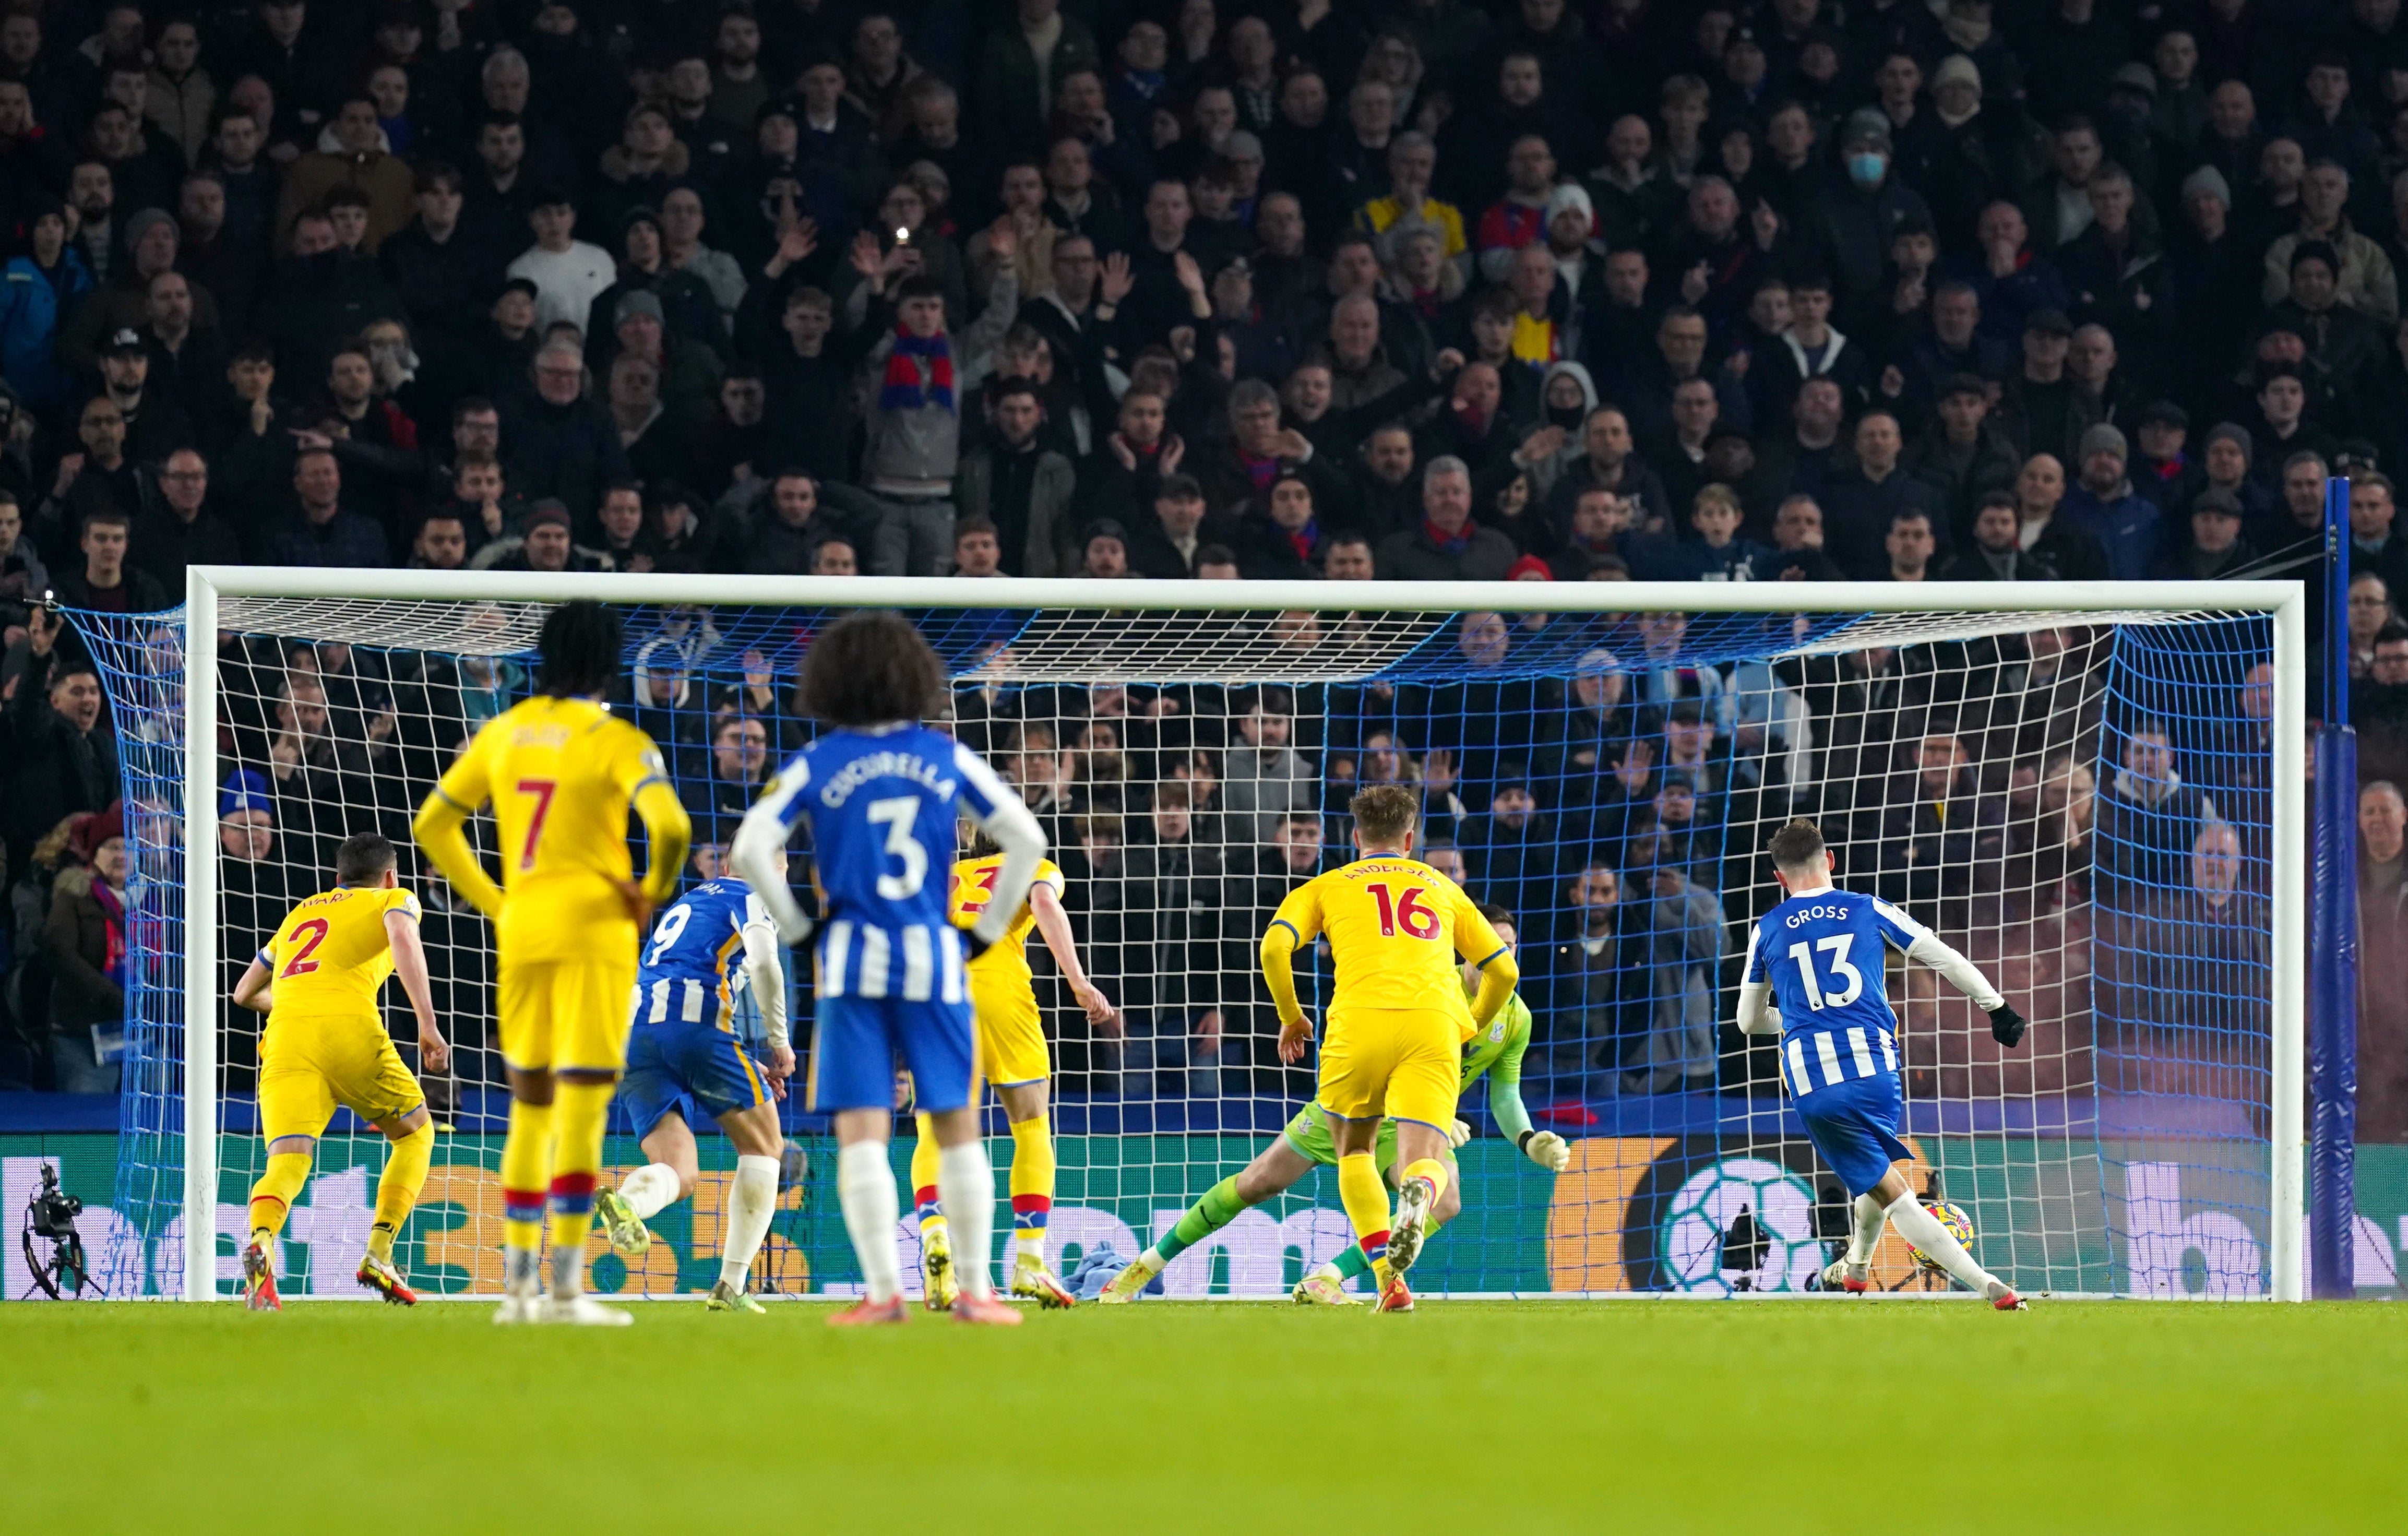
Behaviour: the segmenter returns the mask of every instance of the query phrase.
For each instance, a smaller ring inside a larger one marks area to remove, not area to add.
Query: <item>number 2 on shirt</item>
[[[298,946],[280,973],[280,977],[288,978],[313,972],[321,967],[310,957],[328,936],[329,925],[326,920],[313,918],[297,926],[291,936]]]
[[[1400,926],[1407,936],[1420,940],[1431,940],[1438,937],[1440,929],[1438,914],[1423,903],[1426,887],[1407,886],[1398,897],[1393,897],[1387,883],[1376,883],[1364,887],[1373,896],[1378,906],[1382,935],[1392,938],[1397,936]]]
[[[534,868],[538,845],[558,784],[557,779],[520,779],[515,785],[517,794],[533,797],[536,802],[528,825],[518,866],[522,871]]]

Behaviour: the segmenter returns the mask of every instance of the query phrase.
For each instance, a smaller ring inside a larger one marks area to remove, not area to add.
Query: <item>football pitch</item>
[[[2408,1313],[2390,1306],[2057,1302],[2002,1316],[1970,1302],[1434,1302],[1398,1319],[1267,1304],[1153,1302],[1030,1316],[1019,1330],[968,1328],[921,1313],[903,1328],[837,1332],[820,1303],[776,1303],[765,1318],[708,1314],[692,1302],[642,1304],[632,1329],[493,1328],[486,1304],[294,1303],[280,1316],[173,1303],[0,1307],[0,1422],[10,1426],[0,1528],[13,1530],[444,1531],[1192,1531],[1355,1529],[1470,1536],[1565,1531],[2396,1531],[2408,1523],[2398,1436],[2408,1416]]]

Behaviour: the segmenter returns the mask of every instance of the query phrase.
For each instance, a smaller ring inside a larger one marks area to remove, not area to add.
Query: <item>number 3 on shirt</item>
[[[1411,886],[1404,888],[1400,897],[1393,897],[1385,883],[1369,884],[1366,888],[1374,897],[1379,911],[1381,930],[1383,937],[1397,937],[1400,926],[1406,935],[1418,940],[1431,940],[1439,937],[1440,926],[1438,914],[1423,903],[1426,887]]]
[[[877,881],[878,896],[886,900],[905,900],[921,890],[929,863],[927,853],[913,834],[921,802],[917,797],[887,797],[870,802],[865,814],[872,825],[885,824],[887,830],[883,852],[902,862],[901,875],[881,873]]]
[[[558,784],[557,779],[520,779],[515,785],[517,793],[534,797],[536,803],[530,818],[518,866],[523,871],[534,868],[538,848]]]
[[[1843,1007],[1856,1000],[1863,989],[1863,979],[1859,971],[1847,960],[1854,935],[1842,934],[1818,940],[1813,948],[1831,953],[1830,969],[1833,978],[1843,985],[1836,995],[1827,995],[1817,979],[1808,945],[1802,942],[1790,945],[1787,955],[1797,964],[1811,1010],[1821,1011],[1827,1007]]]

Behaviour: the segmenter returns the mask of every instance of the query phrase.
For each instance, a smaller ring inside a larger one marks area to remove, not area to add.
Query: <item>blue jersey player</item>
[[[1935,969],[1991,1016],[1993,1035],[2003,1047],[2019,1042],[2027,1024],[1974,965],[1898,908],[1871,897],[1840,891],[1830,881],[1833,861],[1814,823],[1796,818],[1773,836],[1770,853],[1784,897],[1752,930],[1739,1002],[1738,1026],[1747,1035],[1779,1034],[1782,1076],[1815,1149],[1855,1197],[1850,1247],[1825,1280],[1853,1293],[1867,1290],[1870,1259],[1886,1223],[1959,1282],[2003,1312],[2025,1307],[2012,1288],[1981,1268],[1941,1221],[1919,1203],[1894,1165],[1914,1156],[1897,1134],[1904,1112],[1894,1015],[1885,993],[1885,945]]]
[[[724,1237],[722,1271],[705,1304],[710,1311],[764,1311],[746,1292],[749,1270],[774,1214],[783,1134],[772,1098],[782,1099],[796,1063],[788,1037],[781,945],[767,905],[742,879],[722,878],[694,885],[660,912],[641,948],[625,1069],[617,1098],[651,1162],[596,1198],[596,1211],[616,1251],[631,1258],[647,1251],[652,1238],[643,1222],[693,1190],[698,1178],[698,1154],[685,1111],[697,1106],[717,1121],[738,1153]],[[748,1051],[736,1027],[740,1014],[756,1011],[767,1040],[760,1060]],[[784,885],[784,850],[775,849],[775,881]]]
[[[939,1148],[938,1185],[959,1254],[990,1255],[995,1193],[974,1096],[976,1050],[964,953],[998,942],[1020,910],[1046,850],[1045,837],[1021,800],[972,751],[919,723],[942,707],[945,676],[937,655],[909,622],[893,613],[862,612],[832,624],[810,647],[802,680],[803,701],[824,733],[787,764],[744,820],[732,847],[731,866],[759,891],[784,937],[799,944],[817,928],[818,995],[810,1074],[812,1109],[834,1113],[841,1207],[865,1278],[865,1300],[830,1320],[842,1326],[904,1322],[896,1234],[900,1198],[886,1147],[895,1108],[895,1060],[906,1060]],[[1004,854],[992,898],[967,933],[949,920],[948,902],[957,810],[986,831]],[[815,926],[771,868],[798,821],[809,819],[824,915]],[[965,1322],[1019,1324],[1020,1314],[992,1295],[991,1261],[965,1262],[953,1314]]]

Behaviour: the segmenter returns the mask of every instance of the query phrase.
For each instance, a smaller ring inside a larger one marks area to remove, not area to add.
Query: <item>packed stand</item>
[[[14,1],[0,17],[0,593],[9,603],[5,816],[15,950],[0,1081],[106,1086],[89,1035],[112,945],[108,840],[117,749],[88,661],[30,603],[136,613],[173,604],[191,564],[1185,579],[1683,581],[2308,577],[2329,475],[2347,474],[2369,613],[2351,592],[2351,675],[2386,711],[2384,637],[2408,555],[2386,476],[2408,455],[2408,29],[2396,0],[2122,7],[2084,0],[1389,3],[838,5],[836,0],[134,4]],[[1686,657],[1676,615],[1627,624],[1552,677],[1528,676],[1532,625],[1469,614],[1456,689],[983,699],[977,730],[1056,824],[1074,883],[1202,879],[1175,826],[1222,826],[1211,879],[1289,881],[1339,853],[1346,788],[1383,777],[1422,786],[1432,854],[1524,918],[1552,1071],[1571,1098],[1773,1081],[1715,1023],[1766,822],[1796,810],[1839,818],[1850,854],[1926,917],[2030,957],[2081,1015],[2094,883],[2133,926],[2100,945],[2102,998],[2142,998],[2147,968],[2230,916],[2264,867],[2265,787],[2236,769],[2267,729],[2261,680],[2224,688],[2195,729],[2106,711],[2102,634],[1719,668]],[[525,689],[512,665],[247,645],[233,661],[222,820],[232,894],[266,911],[351,815],[395,813],[462,736]],[[725,818],[796,737],[790,653],[723,655],[670,632],[652,637],[624,703],[682,753],[697,812]],[[1153,1092],[1157,1060],[1205,1090],[1229,1019],[1203,999],[1148,998],[1096,1070]],[[2224,1028],[2255,1029],[2244,931]],[[2148,866],[2094,869],[2093,831]],[[1977,1081],[1997,1063],[1941,1062],[1942,1085]],[[2181,1027],[2119,999],[2134,1031]]]

